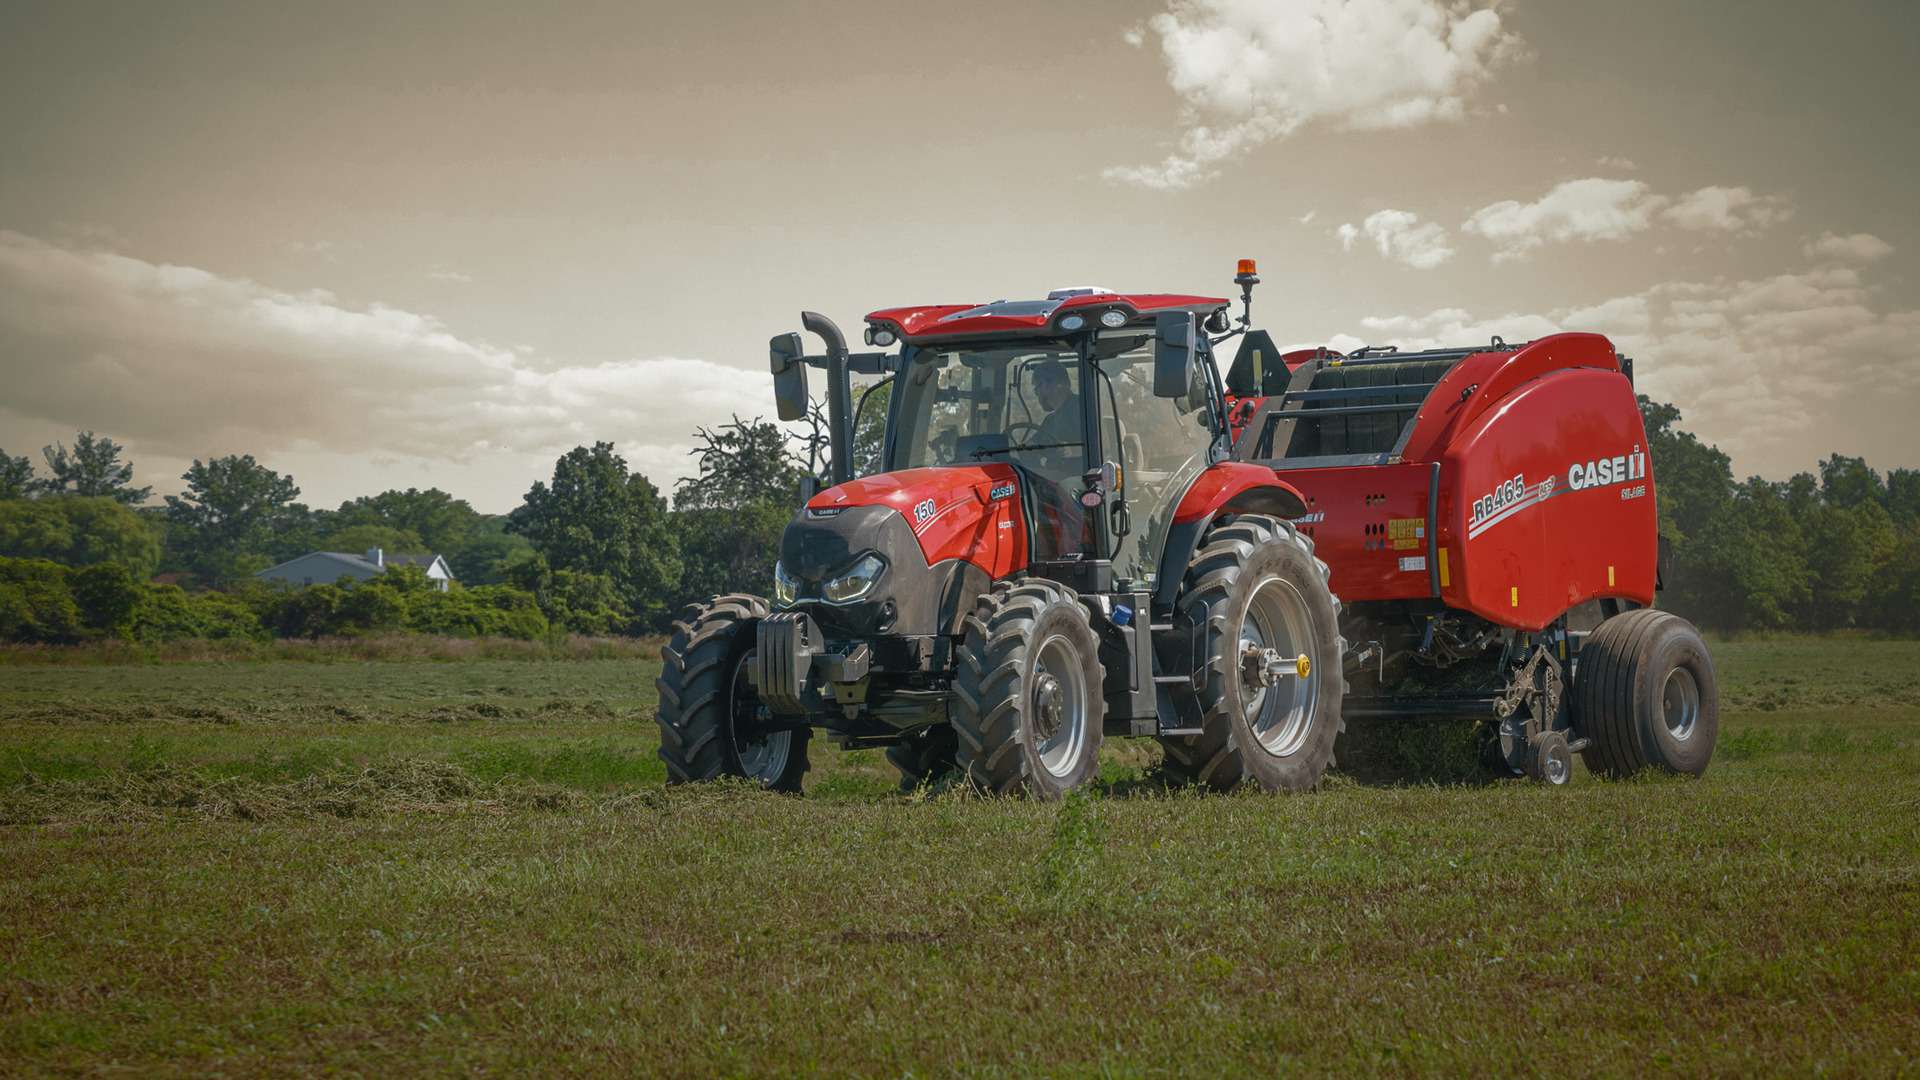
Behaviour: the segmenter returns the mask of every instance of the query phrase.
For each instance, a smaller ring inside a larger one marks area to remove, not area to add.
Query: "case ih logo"
[[[990,500],[997,500],[1005,498],[1012,495],[1015,491],[1015,485],[1010,483],[992,488],[989,497]]]
[[[1642,479],[1646,474],[1646,455],[1636,446],[1634,452],[1627,455],[1591,460],[1583,464],[1575,464],[1567,471],[1568,485],[1571,490],[1582,490]]]

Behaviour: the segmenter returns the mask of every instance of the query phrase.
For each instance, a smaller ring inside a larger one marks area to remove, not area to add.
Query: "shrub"
[[[85,636],[84,620],[67,584],[65,568],[48,560],[0,558],[0,640],[33,643],[71,643]]]
[[[130,638],[139,611],[146,598],[147,586],[132,575],[125,566],[115,563],[99,563],[66,572],[67,584],[87,629],[109,637]]]
[[[530,593],[507,586],[484,586],[473,589],[456,589],[443,593],[431,590],[410,597],[406,628],[417,633],[462,637],[501,636],[532,640],[545,636],[550,624]]]

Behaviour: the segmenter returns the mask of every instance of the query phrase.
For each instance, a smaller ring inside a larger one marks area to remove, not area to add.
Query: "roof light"
[[[1252,259],[1239,259],[1237,266],[1237,273],[1242,274],[1249,275],[1257,273],[1256,260]]]
[[[1103,326],[1110,328],[1118,328],[1124,326],[1127,321],[1127,316],[1124,311],[1117,309],[1111,309],[1101,314],[1100,321]]]
[[[1082,329],[1086,324],[1085,318],[1081,315],[1076,313],[1067,315],[1060,320],[1059,327],[1064,331],[1073,332]]]
[[[894,330],[882,327],[875,327],[870,330],[868,337],[868,343],[881,348],[891,347],[897,340]]]

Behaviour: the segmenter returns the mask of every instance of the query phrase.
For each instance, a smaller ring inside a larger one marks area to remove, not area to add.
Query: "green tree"
[[[85,633],[84,621],[69,589],[66,569],[49,560],[0,558],[0,640],[31,643],[67,643],[80,640]]]
[[[128,505],[144,504],[152,495],[151,487],[132,487],[133,465],[120,459],[125,448],[108,437],[96,436],[91,430],[77,433],[72,450],[59,443],[44,448],[42,452],[51,475],[38,483],[40,492],[53,495],[68,494],[92,497],[106,497]]]
[[[68,584],[77,607],[87,628],[105,636],[129,638],[146,593],[146,586],[123,566],[115,563],[99,563],[68,572]]]
[[[695,430],[697,473],[677,485],[673,501],[675,510],[729,509],[769,502],[792,506],[796,503],[802,469],[792,456],[787,434],[778,425],[758,419],[744,422],[737,417],[715,430],[703,428]]]
[[[1820,497],[1825,504],[1842,509],[1852,509],[1871,502],[1885,506],[1887,502],[1887,489],[1880,477],[1860,458],[1833,454],[1819,465],[1820,479]]]
[[[675,492],[675,521],[682,548],[683,572],[678,600],[692,603],[730,591],[767,595],[781,535],[798,502],[798,485],[804,469],[791,453],[791,441],[779,426],[757,419],[744,423],[737,418],[716,430],[696,430],[697,474],[682,481]]]
[[[470,504],[438,489],[410,489],[390,490],[376,495],[360,497],[342,504],[335,516],[337,526],[382,526],[416,535],[421,546],[407,550],[442,554],[452,558],[464,545],[480,518]]]
[[[197,461],[182,475],[188,486],[183,495],[166,497],[171,543],[184,554],[187,567],[205,580],[220,582],[241,576],[252,562],[262,561],[276,527],[289,516],[299,489],[291,479],[257,463],[251,455],[236,455]]]
[[[1887,509],[1897,526],[1904,527],[1920,524],[1920,469],[1894,469],[1889,471],[1886,478],[1887,496]]]
[[[471,586],[497,584],[508,581],[512,568],[538,557],[527,538],[507,531],[508,519],[503,515],[481,515],[476,520],[467,536],[455,553],[447,556],[450,568],[458,581]]]
[[[1819,629],[1835,629],[1859,624],[1878,567],[1892,558],[1897,548],[1897,536],[1887,512],[1878,502],[1867,501],[1850,507],[1818,504],[1804,520],[1810,594],[1801,612],[1805,625]]]
[[[45,499],[0,501],[0,556],[47,559],[74,567],[111,562],[125,567],[133,576],[144,579],[152,574],[160,558],[160,541],[152,525],[136,511],[107,497],[56,496]]]
[[[13,500],[26,498],[38,488],[30,460],[24,456],[11,456],[0,448],[0,500]]]
[[[427,550],[427,546],[415,532],[386,525],[370,524],[358,524],[348,526],[331,533],[320,543],[320,550],[359,554],[378,548],[388,555],[420,553]]]
[[[662,497],[651,481],[629,469],[610,443],[599,442],[591,448],[577,447],[557,460],[551,483],[535,482],[524,503],[511,514],[508,529],[527,538],[552,569],[605,575],[613,581],[624,605],[640,627],[661,626],[680,575],[679,550]]]

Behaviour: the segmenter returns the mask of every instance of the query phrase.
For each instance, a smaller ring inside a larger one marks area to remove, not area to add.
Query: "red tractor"
[[[1619,777],[1648,767],[1698,776],[1707,766],[1718,730],[1715,680],[1704,642],[1685,620],[1650,608],[1662,571],[1650,462],[1628,361],[1594,333],[1403,354],[1387,349],[1282,353],[1249,323],[1254,264],[1240,264],[1241,316],[1223,298],[1068,289],[1039,300],[884,309],[866,317],[869,352],[851,353],[831,320],[803,314],[825,351],[807,356],[799,333],[773,338],[770,355],[781,419],[806,414],[808,367],[825,370],[832,485],[809,495],[782,537],[772,597],[718,596],[677,622],[659,682],[661,754],[673,782],[746,775],[776,790],[799,790],[815,728],[843,747],[886,747],[909,789],[954,769],[983,791],[1055,798],[1093,778],[1103,737],[1154,736],[1172,779],[1225,789],[1249,780],[1268,790],[1306,790],[1323,777],[1346,722],[1415,714],[1480,715],[1491,762],[1551,784],[1566,783],[1576,751],[1592,770]],[[852,372],[881,378],[886,419],[877,472],[854,476]],[[1223,381],[1214,350],[1232,337],[1242,339]]]

